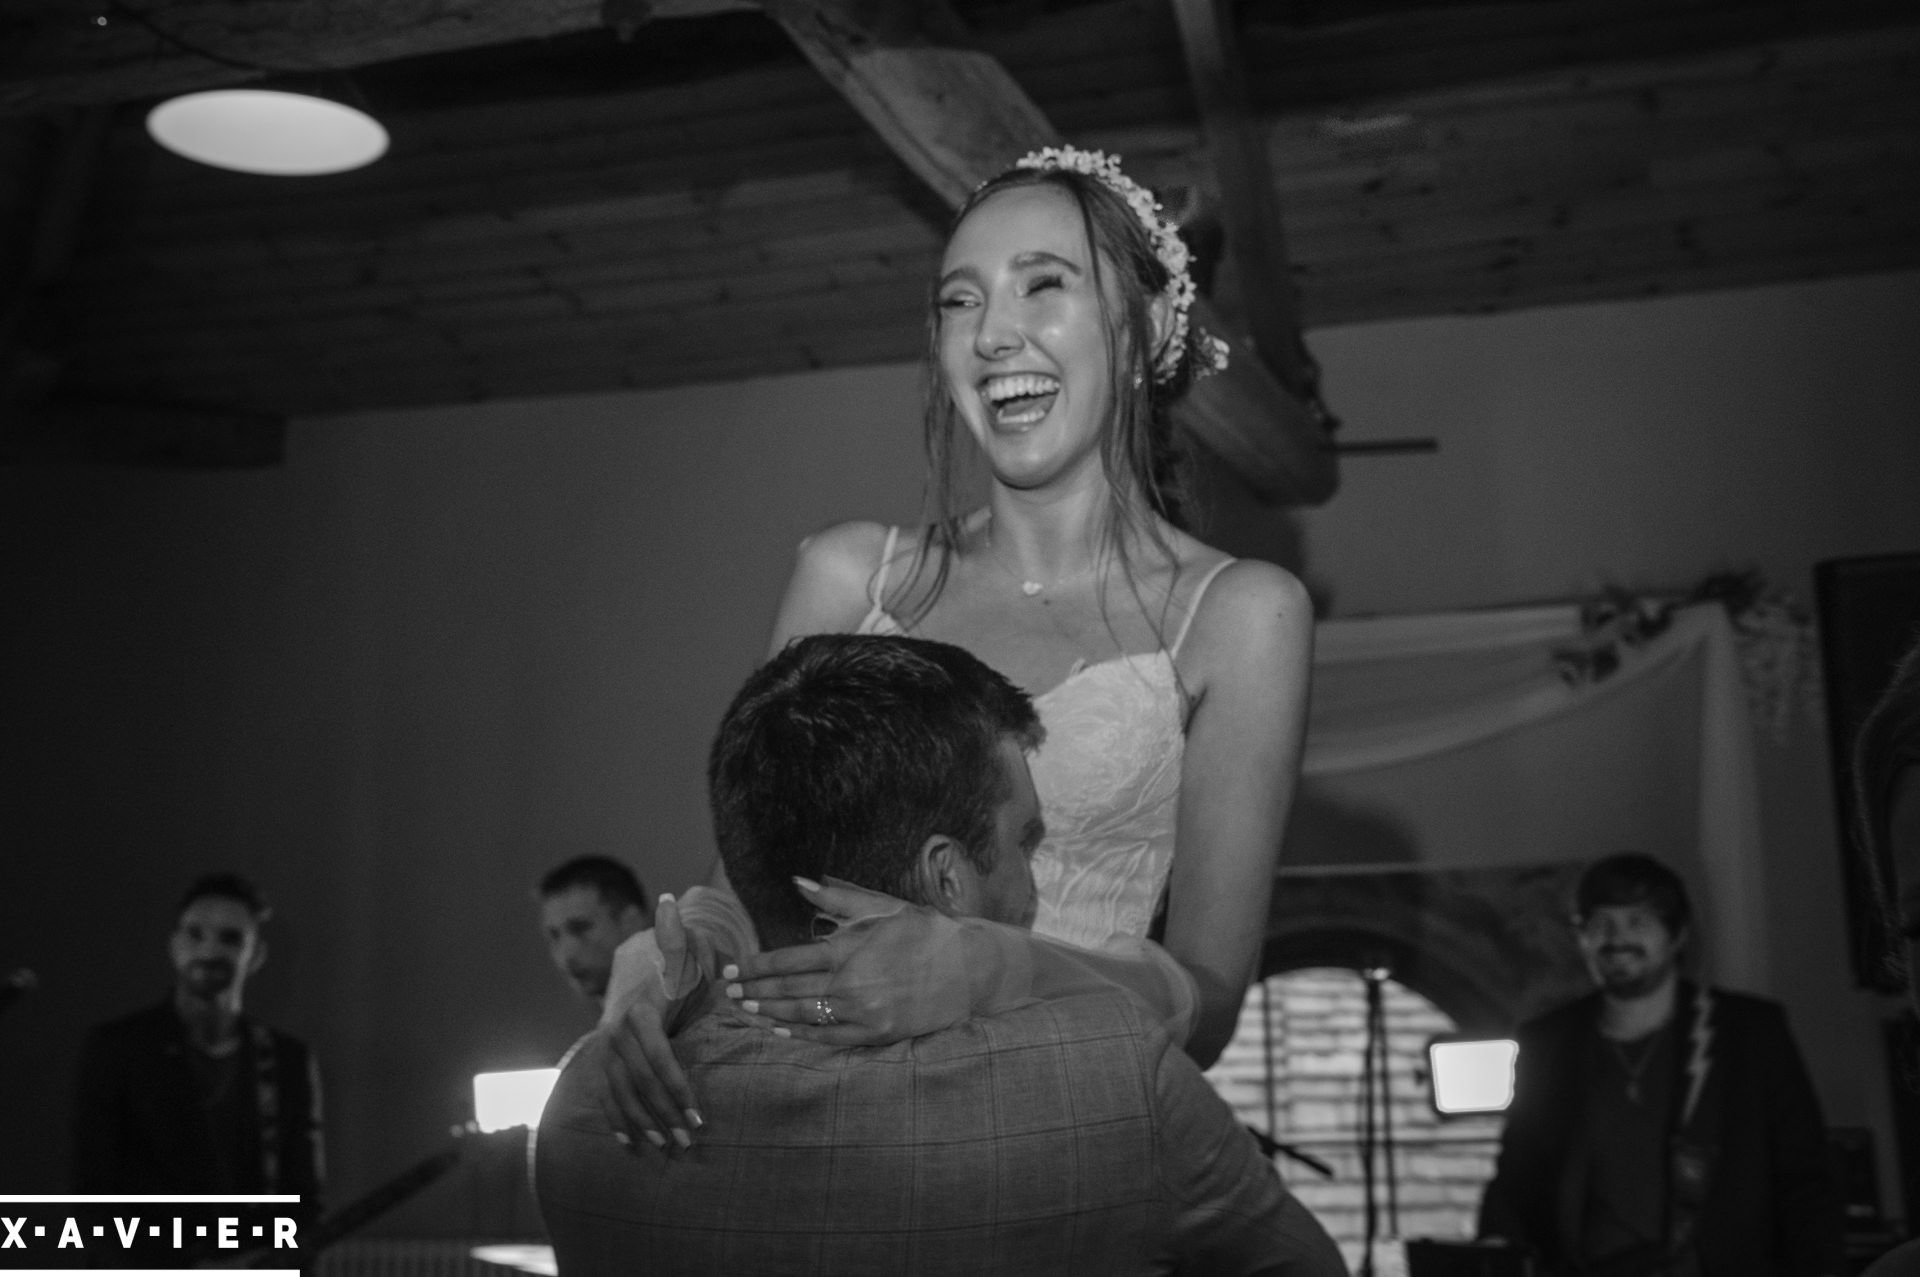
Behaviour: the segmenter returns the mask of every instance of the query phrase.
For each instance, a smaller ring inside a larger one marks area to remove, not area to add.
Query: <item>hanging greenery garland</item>
[[[1816,633],[1809,609],[1790,593],[1768,587],[1758,570],[1715,572],[1685,594],[1636,593],[1613,587],[1581,605],[1580,643],[1554,651],[1553,661],[1559,676],[1572,686],[1588,685],[1604,680],[1619,668],[1622,660],[1669,628],[1676,610],[1701,603],[1716,603],[1725,609],[1738,643],[1748,704],[1754,725],[1776,744],[1785,744],[1796,703],[1817,723],[1822,713]]]

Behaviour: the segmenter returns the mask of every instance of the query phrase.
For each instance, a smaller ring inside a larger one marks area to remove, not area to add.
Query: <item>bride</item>
[[[662,1126],[684,1147],[699,1124],[695,1100],[666,1043],[664,998],[685,986],[699,956],[722,974],[728,995],[787,1033],[854,1045],[900,1040],[1096,978],[1119,984],[1150,1008],[1204,1068],[1229,1042],[1261,948],[1277,857],[1302,753],[1312,632],[1310,603],[1295,577],[1270,563],[1233,559],[1184,531],[1170,408],[1195,377],[1224,365],[1225,346],[1192,325],[1187,249],[1152,197],[1101,153],[1066,147],[1037,151],[980,187],[957,213],[933,289],[928,354],[929,519],[915,530],[852,521],[803,542],[773,630],[771,650],[812,632],[903,633],[962,645],[1033,695],[1047,737],[1030,764],[1048,832],[1031,862],[1038,900],[1032,932],[954,920],[843,884],[796,884],[837,931],[818,944],[761,954],[721,875],[662,912],[660,943],[672,959],[624,963],[650,995],[616,985],[606,1022],[623,1066],[607,1078],[607,1104],[621,1127],[663,1145]],[[986,504],[962,508],[962,457],[985,462]],[[1161,944],[1145,939],[1164,907]]]

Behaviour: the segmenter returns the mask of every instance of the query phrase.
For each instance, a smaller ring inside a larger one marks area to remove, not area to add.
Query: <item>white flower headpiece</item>
[[[1164,291],[1173,314],[1171,330],[1154,364],[1154,379],[1158,382],[1171,382],[1187,352],[1190,312],[1197,291],[1189,269],[1190,251],[1172,221],[1163,216],[1163,207],[1154,194],[1122,173],[1119,158],[1097,150],[1088,151],[1066,145],[1035,150],[1015,161],[1015,167],[1042,171],[1069,170],[1092,177],[1116,193],[1130,206],[1148,235],[1155,254],[1170,276]],[[1200,344],[1203,353],[1195,370],[1196,377],[1225,369],[1230,349],[1221,338],[1204,332]]]

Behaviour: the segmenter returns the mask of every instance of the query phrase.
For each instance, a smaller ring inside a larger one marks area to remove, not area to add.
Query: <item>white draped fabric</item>
[[[1580,609],[1571,605],[1321,622],[1317,630],[1313,697],[1304,772],[1309,782],[1392,770],[1550,724],[1651,688],[1669,713],[1682,697],[1650,686],[1662,678],[1693,682],[1699,708],[1697,775],[1685,778],[1695,797],[1696,910],[1713,935],[1709,964],[1716,979],[1748,989],[1767,988],[1758,793],[1747,704],[1734,630],[1722,606],[1706,602],[1675,610],[1669,628],[1637,648],[1624,649],[1618,669],[1599,681],[1573,684],[1562,678],[1553,659],[1555,651],[1581,645]],[[1632,742],[1617,743],[1628,753],[1641,747]]]

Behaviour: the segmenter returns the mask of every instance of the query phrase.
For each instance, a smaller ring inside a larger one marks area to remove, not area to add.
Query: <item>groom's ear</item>
[[[973,880],[969,872],[971,866],[965,857],[960,843],[949,835],[936,834],[927,838],[920,851],[917,870],[924,899],[947,914],[965,914],[972,897]]]

